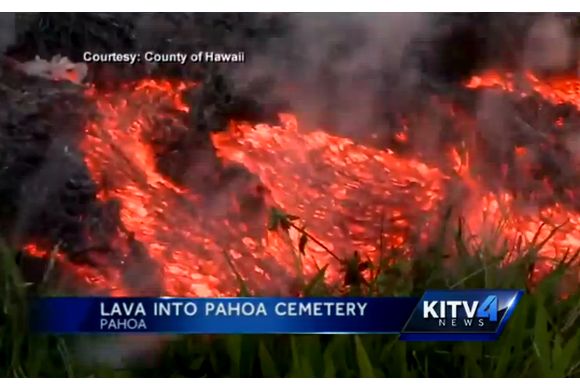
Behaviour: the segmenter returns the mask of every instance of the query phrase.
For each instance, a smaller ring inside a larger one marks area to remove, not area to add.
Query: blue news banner
[[[426,292],[422,297],[347,298],[163,298],[55,297],[38,299],[32,303],[31,328],[37,332],[64,334],[87,333],[235,334],[400,334],[401,340],[414,341],[478,341],[497,340],[523,294],[521,290],[434,290]]]

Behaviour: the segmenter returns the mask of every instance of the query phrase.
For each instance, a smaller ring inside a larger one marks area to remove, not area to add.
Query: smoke
[[[559,71],[566,70],[570,65],[573,60],[574,52],[574,45],[578,46],[578,42],[574,42],[571,27],[567,20],[561,17],[554,15],[547,15],[540,18],[530,28],[526,44],[526,48],[523,61],[526,68],[542,71]]]
[[[399,98],[398,94],[416,82],[418,74],[417,69],[406,62],[408,49],[413,40],[430,28],[431,17],[424,14],[296,14],[290,15],[289,32],[283,36],[270,40],[269,46],[260,53],[251,53],[246,64],[235,69],[235,87],[245,93],[256,83],[262,80],[269,80],[273,83],[269,94],[259,97],[263,101],[285,101],[298,116],[302,125],[308,128],[324,127],[338,133],[354,136],[361,132],[370,132],[379,122],[382,109],[389,104],[388,99],[395,100]],[[397,75],[389,79],[388,75]]]
[[[490,177],[500,179],[498,172],[499,163],[506,162],[516,146],[526,148],[526,159],[534,162],[534,166],[540,170],[540,175],[547,175],[552,182],[565,181],[569,174],[571,160],[578,159],[578,138],[573,131],[569,136],[563,136],[563,131],[556,134],[553,123],[558,115],[564,115],[569,127],[576,120],[573,114],[558,114],[558,110],[549,106],[541,107],[525,74],[530,71],[541,79],[548,79],[552,73],[556,75],[567,73],[574,68],[579,41],[572,28],[572,19],[564,15],[546,14],[531,17],[517,14],[507,16],[503,22],[509,25],[511,20],[517,33],[512,33],[512,49],[515,60],[513,64],[503,64],[495,60],[488,60],[495,65],[507,69],[515,74],[514,82],[517,89],[528,92],[531,96],[526,100],[515,95],[509,96],[495,90],[483,91],[479,93],[476,108],[476,118],[479,135],[484,141],[488,150],[478,150],[481,167]],[[516,174],[509,185],[519,187],[518,183],[530,185],[531,177]],[[506,46],[506,42],[494,42],[491,38],[486,46],[490,53],[503,52],[505,48],[497,51],[497,47]],[[490,30],[491,36],[503,36],[508,28],[495,23]],[[561,137],[564,148],[560,149],[548,145],[548,137]],[[542,176],[534,177],[539,187]],[[566,156],[564,149],[571,155],[571,159]],[[514,44],[519,41],[520,47]],[[509,166],[515,169],[515,164]]]

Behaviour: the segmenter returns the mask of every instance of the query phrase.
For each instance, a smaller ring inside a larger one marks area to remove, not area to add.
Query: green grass
[[[422,342],[406,343],[391,335],[275,335],[181,336],[163,342],[161,350],[151,355],[149,360],[142,358],[130,360],[119,369],[104,363],[88,363],[85,358],[92,353],[90,348],[81,356],[75,348],[81,340],[96,346],[112,339],[85,336],[73,337],[40,336],[27,332],[27,296],[34,294],[23,282],[15,262],[14,254],[4,248],[1,253],[0,336],[0,376],[37,377],[104,376],[206,377],[460,377],[580,377],[580,295],[576,289],[577,275],[573,276],[575,255],[562,260],[563,266],[534,286],[529,286],[529,271],[537,258],[539,244],[533,243],[525,250],[520,250],[518,259],[510,265],[499,267],[499,262],[510,250],[507,246],[494,244],[475,248],[467,243],[460,228],[453,235],[441,234],[441,241],[411,262],[400,262],[389,266],[385,261],[365,262],[357,254],[344,261],[345,276],[342,288],[350,294],[379,295],[420,295],[425,288],[521,288],[527,291],[498,342]],[[321,271],[313,280],[303,280],[304,291],[312,295],[333,293],[333,287],[324,285]],[[282,213],[274,213],[269,228],[284,231],[300,227],[294,219]],[[297,266],[300,270],[301,249],[306,245],[316,245],[305,230],[297,251]],[[561,299],[562,288],[571,277],[575,289],[566,300]],[[360,270],[368,271],[366,279],[361,278]]]

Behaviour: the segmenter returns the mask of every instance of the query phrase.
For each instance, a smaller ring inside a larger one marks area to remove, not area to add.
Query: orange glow
[[[239,163],[258,176],[270,192],[272,202],[288,212],[304,219],[308,229],[318,240],[341,256],[349,256],[356,250],[371,257],[378,255],[382,219],[384,221],[383,232],[384,250],[396,248],[405,253],[410,254],[414,246],[424,243],[436,219],[434,215],[443,196],[442,189],[444,176],[438,169],[430,167],[416,160],[398,157],[389,151],[383,151],[359,145],[346,138],[337,137],[321,131],[300,133],[295,116],[283,114],[281,126],[233,124],[229,131],[213,134],[212,139],[220,157],[228,161]],[[332,276],[338,271],[338,265],[319,247],[312,243],[307,252],[305,266],[310,272],[329,263]]]
[[[39,247],[36,243],[31,243],[26,245],[23,248],[23,252],[31,256],[33,256],[41,258],[47,258],[51,256],[51,252]],[[57,259],[63,258],[61,254],[55,251],[54,256]]]
[[[147,138],[160,119],[167,119],[173,126],[184,127],[179,121],[179,114],[189,111],[181,97],[182,91],[189,87],[184,83],[171,83],[167,81],[144,80],[135,86],[127,86],[126,90],[119,93],[101,95],[96,91],[91,91],[101,115],[99,120],[88,124],[83,145],[85,161],[101,190],[99,197],[103,201],[116,199],[121,202],[120,218],[125,228],[134,234],[136,239],[145,246],[149,256],[161,265],[164,275],[164,290],[170,295],[214,296],[221,294],[217,288],[219,271],[223,265],[213,261],[212,255],[222,256],[217,249],[217,244],[204,234],[197,218],[187,209],[195,207],[196,196],[175,184],[158,171],[154,153]],[[204,254],[204,250],[214,246],[214,253]]]
[[[153,139],[160,134],[192,131],[187,124],[189,108],[182,95],[194,84],[149,79],[124,86],[113,94],[90,89],[86,95],[98,107],[99,117],[86,125],[82,147],[86,164],[99,188],[98,199],[103,202],[119,202],[122,227],[114,244],[123,255],[116,261],[124,266],[136,255],[128,244],[132,236],[146,250],[142,257],[162,268],[163,291],[168,296],[229,296],[237,294],[240,288],[239,274],[251,291],[290,294],[292,282],[298,276],[296,253],[290,248],[297,245],[301,235],[291,228],[288,236],[266,231],[267,211],[271,205],[299,217],[299,223],[321,243],[339,256],[348,257],[355,251],[375,261],[379,255],[394,253],[409,259],[427,246],[439,229],[445,207],[459,185],[466,192],[458,206],[476,245],[486,240],[495,225],[503,223],[500,235],[514,247],[520,241],[531,242],[542,226],[537,241],[547,240],[540,253],[548,270],[552,260],[566,252],[580,249],[580,214],[562,204],[536,206],[522,205],[505,189],[490,190],[474,170],[478,151],[464,143],[448,150],[438,163],[426,164],[418,159],[400,156],[394,152],[363,145],[321,130],[309,132],[301,131],[297,117],[290,114],[280,115],[280,125],[253,124],[234,122],[224,131],[210,134],[218,156],[224,164],[242,165],[258,179],[260,186],[261,205],[247,215],[238,193],[203,194],[173,181],[159,170]],[[112,295],[132,294],[123,281],[122,269],[100,269],[71,264],[63,255],[59,261],[73,267],[77,275],[91,285]],[[577,79],[542,81],[527,73],[525,77],[532,90],[553,104],[568,103],[580,108]],[[341,283],[341,265],[320,246],[310,241],[300,262],[306,278],[314,276],[322,266],[328,265],[327,282]],[[491,72],[471,78],[466,88],[497,88],[524,96],[513,74]],[[516,163],[528,167],[531,153],[525,146],[514,148]],[[405,126],[394,138],[401,143],[409,143],[411,130]],[[49,252],[27,244],[24,251],[38,257],[47,257]],[[498,176],[505,178],[508,167],[502,166]],[[463,128],[471,126],[470,120],[462,120]],[[559,226],[553,237],[548,234]]]
[[[527,84],[534,91],[552,104],[571,104],[580,110],[580,80],[576,77],[557,77],[546,80],[541,80],[530,72],[526,72],[519,83],[523,85]],[[516,88],[516,81],[513,73],[500,74],[494,71],[490,71],[483,74],[474,76],[466,83],[466,87],[471,89],[496,87],[509,92],[514,92],[518,89],[522,97],[527,95],[523,88]]]
[[[513,75],[512,73],[508,73],[504,75],[498,73],[494,71],[490,71],[484,74],[472,76],[472,78],[466,83],[466,87],[471,89],[482,88],[488,88],[497,87],[506,91],[513,92],[514,90]]]

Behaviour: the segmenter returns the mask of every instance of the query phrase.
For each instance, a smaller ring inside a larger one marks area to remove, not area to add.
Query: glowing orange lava
[[[381,150],[321,131],[302,132],[294,115],[281,115],[281,125],[232,123],[228,130],[210,135],[213,144],[223,162],[241,165],[256,176],[263,187],[263,209],[273,206],[300,217],[300,224],[322,244],[341,257],[349,257],[355,250],[374,261],[380,253],[410,258],[431,240],[458,180],[468,190],[460,202],[459,208],[476,243],[486,240],[493,226],[503,225],[499,235],[513,246],[521,240],[532,241],[542,226],[538,241],[547,241],[539,254],[549,262],[566,252],[580,249],[580,215],[561,204],[532,208],[520,205],[507,191],[490,191],[472,171],[470,159],[478,151],[454,148],[442,160],[454,167],[448,172],[445,164],[429,166],[418,160],[399,156],[389,150]],[[178,185],[159,170],[152,140],[160,133],[189,130],[186,119],[189,109],[182,94],[194,85],[178,82],[145,80],[133,85],[127,85],[112,94],[91,89],[86,95],[98,106],[100,117],[86,126],[82,146],[86,164],[99,188],[98,199],[103,202],[118,202],[122,226],[117,233],[123,255],[115,263],[123,265],[135,254],[129,243],[134,240],[144,247],[144,257],[162,269],[162,289],[166,295],[193,296],[236,295],[243,281],[252,291],[288,294],[298,272],[310,277],[328,264],[327,281],[340,282],[342,266],[320,246],[310,241],[303,256],[290,247],[299,241],[299,233],[291,229],[289,237],[266,231],[267,213],[258,210],[251,214],[245,213],[236,194],[203,195],[194,189]],[[541,81],[528,72],[525,77],[531,89],[553,104],[568,103],[580,109],[579,80]],[[108,284],[110,294],[120,295],[132,293],[125,288],[120,271],[99,273],[75,264],[84,279],[100,287]],[[466,88],[496,87],[524,95],[513,76],[491,72],[471,78]],[[26,246],[27,253],[43,257],[47,255],[35,246]],[[395,136],[401,142],[408,142],[410,129],[406,128]],[[524,146],[514,150],[518,159],[525,159],[529,151]]]
[[[552,104],[571,104],[580,110],[580,80],[576,77],[557,77],[546,80],[542,80],[530,72],[526,72],[521,78],[521,80],[517,80],[515,75],[512,73],[501,74],[494,71],[490,71],[483,74],[474,76],[466,83],[466,87],[471,89],[496,87],[509,92],[518,92],[523,98],[530,93],[525,90],[524,86],[531,87],[532,90],[540,95]]]
[[[357,144],[346,138],[337,137],[321,131],[301,134],[295,116],[283,114],[281,126],[233,124],[229,131],[213,134],[212,139],[220,157],[243,165],[257,176],[270,192],[273,203],[290,213],[299,216],[305,221],[307,229],[324,245],[341,256],[348,256],[356,250],[372,258],[378,255],[382,230],[384,246],[382,250],[397,249],[407,255],[416,247],[426,242],[430,231],[437,220],[436,214],[443,195],[442,183],[444,176],[438,169],[429,167],[419,161],[397,157],[392,152],[379,150]],[[330,262],[332,271],[332,260],[321,247],[312,244],[306,258],[307,264],[316,264],[319,268]]]

